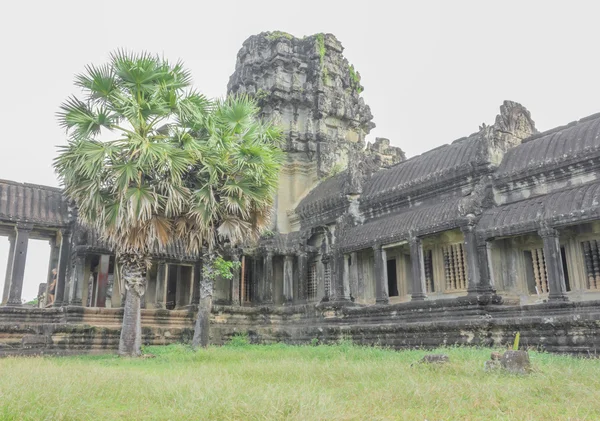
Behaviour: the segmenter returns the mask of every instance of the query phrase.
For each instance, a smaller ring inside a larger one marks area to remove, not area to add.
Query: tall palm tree
[[[72,97],[62,104],[57,117],[69,136],[67,145],[62,147],[54,165],[68,196],[77,204],[79,221],[91,229],[96,230],[116,253],[119,278],[126,291],[126,297],[119,349],[119,355],[138,356],[141,352],[141,326],[140,301],[145,289],[145,272],[152,255],[174,241],[182,241],[192,253],[206,248],[207,271],[220,247],[227,242],[236,245],[246,236],[251,237],[263,227],[268,216],[278,170],[279,152],[276,145],[279,134],[271,125],[259,122],[255,105],[248,98],[233,98],[215,104],[190,88],[191,76],[181,63],[171,64],[166,60],[146,53],[136,54],[118,51],[111,55],[109,63],[101,67],[89,66],[74,82],[83,89],[84,99]]]
[[[250,98],[243,96],[230,98],[217,102],[199,133],[192,128],[192,134],[199,141],[193,145],[200,151],[201,158],[185,178],[185,184],[193,193],[186,226],[181,231],[182,235],[199,236],[204,246],[203,259],[203,271],[200,288],[200,306],[196,322],[193,343],[194,347],[207,345],[214,278],[220,275],[225,276],[230,267],[214,266],[215,258],[223,253],[225,246],[234,247],[244,242],[255,240],[268,224],[278,180],[282,154],[279,147],[282,136],[281,130],[269,122],[262,122],[259,117],[259,109]],[[185,242],[199,244],[193,237]]]

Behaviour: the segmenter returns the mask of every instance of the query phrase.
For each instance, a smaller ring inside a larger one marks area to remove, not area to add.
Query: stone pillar
[[[260,254],[256,254],[253,260],[253,278],[251,282],[253,283],[253,287],[252,291],[253,295],[252,301],[256,303],[261,303],[263,299],[264,295],[265,282],[264,281],[264,257]]]
[[[21,298],[24,275],[27,253],[29,237],[32,227],[31,225],[25,225],[17,224],[15,242],[12,262],[11,279],[9,290],[7,305],[12,306],[20,306],[22,303]]]
[[[85,263],[85,255],[78,255],[74,258],[72,269],[70,275],[69,304],[76,306],[82,306],[82,295],[84,279]]]
[[[57,274],[57,281],[55,291],[55,299],[52,307],[59,307],[63,305],[65,300],[64,292],[65,294],[66,276],[70,259],[71,247],[71,234],[70,230],[61,231],[61,238]]]
[[[293,291],[293,279],[294,275],[293,260],[293,255],[287,255],[284,257],[283,280],[283,305],[289,305],[293,303],[294,296]]]
[[[166,301],[165,293],[166,283],[166,276],[167,266],[164,261],[159,261],[157,266],[156,287],[156,291],[155,296],[156,298],[155,307],[161,309],[165,309],[166,307],[165,301]]]
[[[467,290],[469,295],[480,295],[480,283],[481,279],[476,237],[475,232],[475,227],[472,225],[468,225],[460,228],[464,236],[464,250],[467,269]]]
[[[496,292],[493,283],[493,272],[491,264],[492,261],[490,253],[490,242],[482,239],[477,239],[477,251],[480,277],[479,290],[480,294],[495,294]]]
[[[422,239],[414,237],[409,240],[411,265],[413,282],[412,289],[412,301],[421,301],[427,298],[426,292],[424,258],[422,244]]]
[[[358,296],[358,266],[357,253],[352,251],[349,258],[349,285],[350,291],[349,293],[352,300],[355,300]]]
[[[58,269],[59,247],[56,240],[56,237],[49,239],[50,251],[48,273],[46,287],[46,301],[42,304],[46,305],[48,300],[48,294],[53,278],[52,269]]]
[[[191,304],[194,305],[199,305],[200,299],[200,283],[202,275],[202,261],[200,260],[194,264],[193,275],[192,299]]]
[[[98,267],[97,282],[97,286],[96,307],[105,307],[109,283],[109,275],[110,255],[101,255]],[[113,277],[113,283],[114,281],[114,275]],[[113,294],[115,292],[113,288]]]
[[[264,258],[264,279],[263,302],[266,304],[273,304],[273,284],[274,280],[273,273],[273,256],[272,252],[267,252]]]
[[[490,280],[490,272],[488,254],[488,245],[485,240],[477,238],[474,225],[468,225],[460,228],[464,236],[464,248],[467,271],[467,287],[468,295],[489,295],[494,293]]]
[[[242,273],[241,275],[240,255],[237,253],[232,254],[232,262],[234,263],[233,274],[231,281],[231,305],[236,306],[241,306],[241,291],[240,286]]]
[[[387,280],[387,271],[386,252],[379,243],[373,247],[374,257],[374,266],[376,293],[376,304],[388,304],[389,300]]]
[[[569,301],[566,292],[566,284],[564,276],[564,271],[559,240],[559,234],[557,230],[548,227],[544,227],[539,232],[543,242],[544,257],[547,271],[549,292],[548,301]]]
[[[15,234],[9,236],[9,254],[6,266],[6,270],[5,279],[1,304],[4,305],[6,304],[8,300],[11,281],[12,269],[16,243],[15,240]]]
[[[298,283],[297,281],[298,289],[297,297],[300,302],[305,302],[307,298],[307,290],[308,268],[308,256],[306,252],[300,251],[297,256],[298,265],[297,269]]]
[[[346,255],[340,252],[335,252],[333,257],[332,280],[334,283],[333,288],[333,301],[339,302],[350,301],[350,287],[349,278],[350,274],[349,263],[349,256]]]

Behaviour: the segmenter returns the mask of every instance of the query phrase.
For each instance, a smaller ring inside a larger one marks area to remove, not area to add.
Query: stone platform
[[[595,356],[600,348],[600,301],[549,303],[523,306],[513,305],[483,305],[474,300],[440,300],[426,302],[364,307],[336,307],[323,304],[282,307],[250,307],[214,306],[211,328],[211,343],[218,345],[225,344],[236,333],[247,333],[253,343],[271,343],[308,344],[316,339],[320,343],[331,343],[348,338],[357,344],[386,346],[397,349],[422,347],[431,348],[443,345],[455,345],[500,347],[512,343],[516,332],[520,332],[521,346],[553,352]],[[0,307],[0,356],[13,355],[48,354],[57,355],[114,352],[118,346],[122,309],[67,307],[48,309]],[[165,345],[178,342],[188,342],[192,339],[195,311],[142,310],[143,343],[147,345]]]

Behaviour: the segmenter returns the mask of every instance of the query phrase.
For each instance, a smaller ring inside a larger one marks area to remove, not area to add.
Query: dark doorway
[[[397,282],[396,261],[395,259],[387,261],[387,267],[388,289],[389,295],[390,297],[399,295]]]

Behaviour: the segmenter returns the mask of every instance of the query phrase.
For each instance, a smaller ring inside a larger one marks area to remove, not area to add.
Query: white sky
[[[111,0],[99,1],[49,1],[13,1],[3,4],[0,20],[0,44],[3,60],[0,77],[3,84],[0,111],[2,134],[0,153],[0,178],[58,186],[51,164],[58,145],[64,143],[64,135],[56,123],[55,114],[61,102],[75,92],[72,77],[90,63],[105,63],[109,52],[119,48],[160,53],[173,60],[182,59],[192,72],[196,87],[210,97],[224,96],[228,79],[234,69],[237,52],[246,38],[261,31],[282,30],[300,37],[320,32],[334,33],[346,48],[345,55],[361,74],[365,101],[371,107],[377,127],[369,137],[387,137],[406,152],[409,157],[476,131],[481,122],[492,123],[503,99],[519,101],[529,109],[540,131],[551,128],[600,111],[600,56],[598,52],[600,1],[519,0],[483,1],[302,0],[294,2],[267,0],[189,1]],[[38,283],[46,281],[48,246],[35,243],[29,252],[23,298],[35,297]],[[8,243],[4,238],[0,239],[0,292],[3,285]]]

